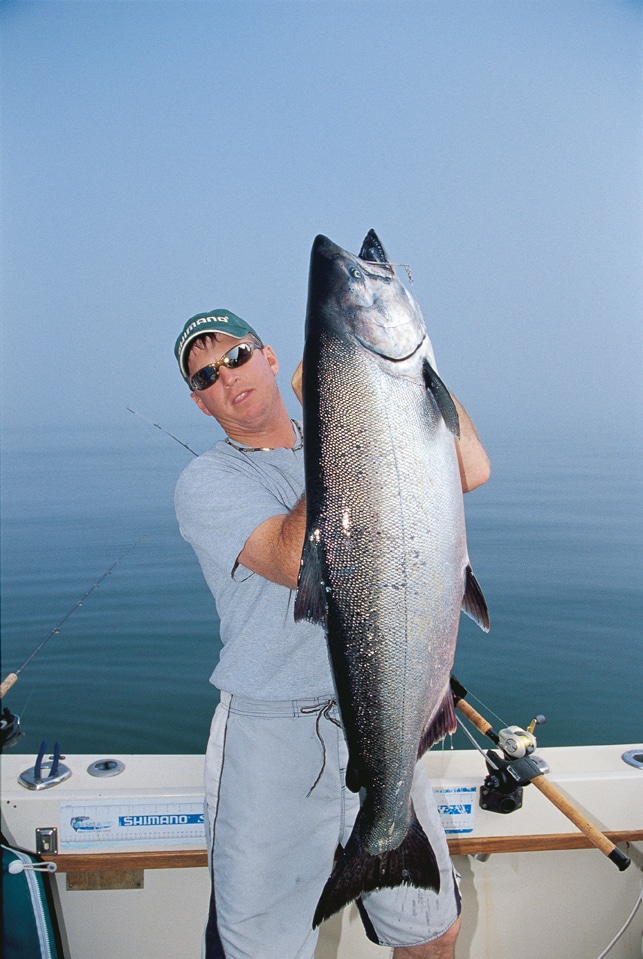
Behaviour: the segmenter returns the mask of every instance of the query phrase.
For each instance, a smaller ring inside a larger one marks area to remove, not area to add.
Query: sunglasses
[[[192,391],[202,391],[213,385],[219,377],[219,367],[224,366],[230,369],[238,368],[248,362],[256,349],[263,348],[256,344],[243,342],[234,346],[215,362],[207,365],[188,378],[187,383]]]

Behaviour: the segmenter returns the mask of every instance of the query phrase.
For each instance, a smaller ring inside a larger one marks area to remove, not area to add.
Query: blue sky
[[[230,308],[251,321],[278,352],[285,391],[302,349],[310,246],[320,231],[356,253],[368,228],[376,228],[393,262],[409,263],[442,376],[470,410],[487,445],[522,450],[540,441],[570,447],[596,437],[630,443],[641,436],[642,100],[642,4],[637,0],[426,0],[407,2],[120,0],[3,1],[0,5],[2,108],[2,363],[3,425],[28,430],[122,424],[124,430],[139,429],[127,406],[162,424],[204,447],[213,426],[192,406],[171,352],[175,338],[189,315],[216,307]]]

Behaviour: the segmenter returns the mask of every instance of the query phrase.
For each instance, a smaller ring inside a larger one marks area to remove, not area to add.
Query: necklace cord
[[[248,447],[239,445],[226,436],[224,441],[230,446],[238,451],[246,453],[263,452],[269,452],[282,447]],[[303,432],[301,424],[297,421],[291,418],[291,422],[295,431],[295,439],[299,438],[299,442],[293,446],[288,448],[293,452],[298,451],[303,448]]]

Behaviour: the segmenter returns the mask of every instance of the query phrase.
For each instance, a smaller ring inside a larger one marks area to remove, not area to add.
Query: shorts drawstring
[[[330,714],[332,709],[336,706],[336,700],[331,698],[327,701],[314,706],[301,707],[300,712],[305,715],[317,714],[315,727],[317,736],[322,746],[323,756],[321,768],[318,775],[306,796],[308,798],[319,783],[324,771],[326,763],[326,746],[320,728],[320,723],[322,716],[341,729],[341,723]]]

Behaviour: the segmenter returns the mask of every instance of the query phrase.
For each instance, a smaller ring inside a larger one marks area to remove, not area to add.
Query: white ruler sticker
[[[433,791],[438,807],[441,822],[447,835],[472,833],[474,826],[476,790],[476,786],[460,786],[456,787],[434,787]]]
[[[163,845],[182,843],[205,843],[203,799],[186,799],[131,802],[125,801],[99,801],[60,803],[61,827],[61,845],[68,847],[91,846],[109,844],[125,844],[152,843]]]

